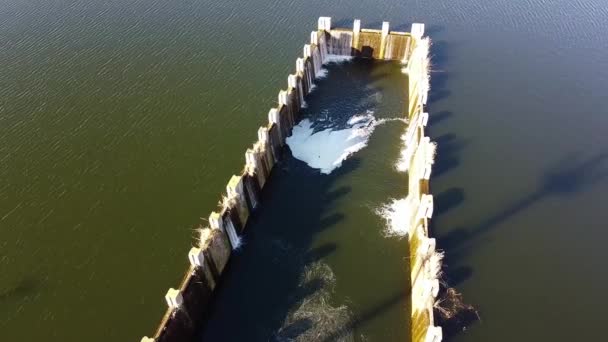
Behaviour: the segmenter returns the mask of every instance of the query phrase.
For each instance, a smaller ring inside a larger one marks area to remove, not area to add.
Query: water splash
[[[416,125],[409,125],[404,134],[400,138],[402,142],[402,148],[400,152],[399,157],[395,165],[396,169],[401,172],[407,172],[409,168],[411,159],[415,150],[415,144],[414,140],[415,136]]]
[[[325,66],[329,64],[338,64],[348,62],[352,60],[354,58],[351,56],[329,55],[327,55],[323,61],[323,66]],[[328,69],[324,67],[320,67],[315,73],[315,79],[321,79],[326,78],[328,73]]]
[[[243,237],[241,237],[237,235],[234,239],[233,241],[234,243],[233,250],[240,250],[245,244],[242,238]]]
[[[286,139],[286,143],[290,148],[294,157],[306,163],[312,168],[318,169],[324,174],[328,174],[342,165],[342,162],[355,153],[366,147],[369,139],[376,127],[387,122],[398,121],[405,122],[405,119],[397,118],[382,119],[378,120],[373,116],[374,112],[369,110],[364,114],[355,115],[348,120],[345,128],[341,129],[327,128],[327,129],[315,132],[312,121],[306,118],[293,128],[292,135]]]
[[[328,70],[325,68],[321,68],[315,75],[315,79],[322,79],[327,77]]]
[[[427,101],[428,94],[430,90],[430,78],[431,64],[429,55],[429,51],[431,43],[429,38],[427,37],[420,40],[420,44],[421,54],[424,57],[422,65],[423,70],[422,74],[421,85],[420,87],[422,103],[426,105]]]
[[[328,53],[341,56],[351,56],[352,52],[352,39],[353,33],[348,31],[343,31],[331,30],[330,32],[328,44]]]
[[[403,237],[407,235],[410,230],[410,225],[412,216],[415,215],[412,196],[400,199],[390,199],[388,203],[382,205],[380,208],[376,209],[376,214],[383,218],[386,222],[384,233],[385,237]]]
[[[334,55],[330,54],[325,57],[325,58],[322,65],[326,65],[332,63],[342,63],[351,61],[353,58],[352,56],[340,55]]]

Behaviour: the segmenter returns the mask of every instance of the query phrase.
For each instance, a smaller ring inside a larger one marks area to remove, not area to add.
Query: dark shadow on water
[[[293,158],[287,149],[283,162],[289,171],[279,168],[274,170],[263,193],[262,200],[263,205],[251,219],[244,236],[245,246],[231,257],[228,270],[224,272],[203,337],[203,341],[268,341],[274,339],[274,335],[282,325],[288,313],[301,301],[322,288],[324,284],[321,279],[313,279],[303,285],[301,276],[306,266],[335,251],[338,245],[328,245],[312,248],[313,236],[344,218],[344,214],[326,212],[332,202],[347,194],[343,187],[331,192],[333,182],[357,168],[360,162],[355,158],[346,160],[341,167],[329,175],[324,175]],[[298,334],[312,323],[307,320],[302,320],[283,328],[282,334]]]
[[[342,338],[349,335],[351,332],[356,330],[360,326],[379,315],[383,312],[401,303],[405,306],[406,298],[412,292],[404,290],[389,296],[384,300],[378,303],[376,306],[369,310],[352,319],[344,326],[335,331],[330,332],[325,339],[319,340],[323,342],[329,342],[338,341]]]
[[[452,268],[451,269],[448,264],[445,271],[446,273],[444,279],[450,286],[457,286],[463,282],[468,279],[473,275],[473,269],[468,266],[460,266]]]
[[[473,307],[464,303],[466,299],[454,288],[473,276],[474,272],[472,267],[465,265],[457,265],[449,251],[444,253],[442,272],[442,286],[438,298],[438,304],[442,309],[435,308],[436,323],[442,327],[444,340],[448,341],[457,334],[473,324],[480,318]],[[461,165],[462,153],[469,142],[453,133],[447,133],[437,136],[433,135],[434,128],[440,125],[446,126],[454,115],[452,111],[442,111],[435,113],[430,109],[428,128],[431,139],[437,143],[437,153],[433,167],[432,179],[435,180]],[[448,53],[449,44],[445,41],[433,40],[431,46],[431,80],[428,104],[430,108],[435,104],[449,97],[452,93],[447,87],[448,77],[454,73],[447,71]],[[464,189],[456,185],[438,194],[434,194],[435,218],[439,217],[463,204],[466,198]],[[430,227],[431,235],[437,239],[437,250],[449,250],[449,244],[437,236],[437,231],[441,231],[443,227],[438,227],[437,221],[431,220]],[[445,312],[451,312],[453,316],[446,315]]]
[[[557,196],[573,196],[590,188],[608,177],[608,153],[585,157],[582,153],[566,157],[547,170],[539,181],[538,187],[530,193],[504,206],[502,210],[488,217],[479,223],[467,229],[461,228],[453,231],[440,240],[449,254],[459,255],[462,249],[470,249],[473,243],[479,238],[533,205],[547,198]]]
[[[433,178],[437,178],[454,169],[460,165],[461,161],[460,155],[462,151],[466,146],[468,142],[458,137],[455,134],[450,133],[435,137],[431,136],[432,140],[437,143],[437,153],[434,165],[433,166]]]
[[[447,282],[453,287],[472,275],[472,269],[467,266],[459,266],[452,269],[450,265],[461,264],[463,258],[474,251],[481,238],[507,222],[512,218],[540,202],[551,197],[576,196],[608,178],[608,153],[603,153],[586,157],[581,153],[566,157],[547,170],[538,182],[538,186],[532,192],[505,205],[502,210],[491,215],[477,224],[473,225],[468,228],[457,228],[438,238],[438,246],[445,251],[444,268]],[[462,326],[448,326],[445,331],[447,340],[454,335],[462,331]],[[469,316],[461,319],[469,319],[468,326],[479,318],[468,311]]]
[[[433,113],[430,117],[429,115],[429,120],[427,126],[430,127],[434,126],[447,119],[448,119],[453,116],[453,112],[449,111],[439,111],[441,112]]]
[[[464,190],[461,188],[453,187],[449,189],[434,196],[434,213],[433,217],[435,218],[462,204],[465,199]]]
[[[528,193],[505,204],[500,211],[488,214],[486,218],[469,226],[452,229],[443,222],[439,228],[435,221],[431,221],[431,230],[437,239],[437,248],[445,252],[443,264],[444,279],[448,286],[457,286],[474,276],[474,269],[469,265],[465,265],[463,261],[466,256],[473,253],[481,240],[498,227],[507,227],[506,223],[515,216],[527,210],[534,205],[548,198],[574,196],[594,186],[608,177],[608,153],[587,156],[582,152],[564,158],[548,168],[538,181],[538,185]],[[432,139],[437,142],[437,154],[433,170],[433,180],[460,166],[463,151],[470,142],[452,133],[443,134],[437,137],[433,136],[434,128],[441,124],[445,128],[454,116],[453,112],[442,112],[434,113],[429,109],[429,133]],[[429,98],[429,107],[451,95],[447,89],[447,83],[450,73],[445,70],[448,57],[448,44],[440,41],[435,41],[431,47],[432,60],[431,91]],[[466,189],[458,188],[458,183],[454,183],[452,188],[443,193],[435,194],[437,217],[464,203]],[[477,314],[470,310],[463,310],[463,316],[451,322],[444,322],[444,339],[448,341],[478,320]]]
[[[431,105],[450,96],[451,92],[447,87],[447,82],[449,77],[453,72],[446,69],[448,58],[448,51],[449,45],[447,41],[432,41],[430,50],[431,64],[431,71],[430,88],[428,100],[428,104]]]
[[[334,243],[327,243],[312,249],[307,253],[306,258],[306,262],[311,263],[322,259],[333,253],[337,250],[337,245]]]

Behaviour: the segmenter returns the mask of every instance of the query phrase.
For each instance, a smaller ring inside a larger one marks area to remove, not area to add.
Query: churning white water
[[[410,196],[400,199],[392,199],[387,203],[376,209],[376,214],[385,219],[386,223],[384,231],[385,236],[389,237],[396,236],[401,237],[406,236],[410,228],[411,219],[414,214],[414,207],[412,204],[412,198]]]
[[[366,114],[353,116],[348,121],[345,128],[339,129],[329,128],[315,132],[312,122],[308,119],[303,120],[293,128],[292,135],[285,140],[290,148],[294,157],[305,162],[312,168],[318,169],[324,174],[328,174],[342,165],[342,162],[355,153],[367,146],[368,141],[377,126],[385,123],[389,121],[405,121],[405,119],[398,118],[384,119],[377,120],[373,115],[373,111],[367,111]]]
[[[351,155],[365,147],[369,138],[375,127],[375,120],[371,112],[361,116],[355,116],[348,121],[346,128],[337,130],[330,128],[316,132],[314,132],[313,123],[308,119],[303,120],[293,128],[292,135],[286,139],[286,141],[291,150],[294,157],[305,162],[311,167],[316,169],[320,169],[321,173],[328,174],[337,168],[341,166],[342,162]]]

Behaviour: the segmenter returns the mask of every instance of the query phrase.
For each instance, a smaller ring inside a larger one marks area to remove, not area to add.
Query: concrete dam
[[[304,45],[301,57],[296,60],[295,73],[288,76],[286,89],[279,91],[277,106],[268,111],[268,123],[257,130],[258,139],[245,153],[245,165],[239,173],[230,177],[216,211],[212,212],[197,230],[198,239],[187,254],[189,264],[180,283],[167,291],[165,297],[167,309],[152,337],[142,337],[142,342],[193,341],[204,327],[210,313],[210,303],[221,282],[222,274],[228,265],[233,252],[240,247],[250,216],[262,205],[261,196],[272,172],[281,160],[282,152],[300,118],[300,109],[306,106],[306,99],[315,87],[315,80],[324,73],[323,65],[339,58],[362,58],[400,62],[407,78],[404,97],[407,104],[401,118],[408,123],[401,140],[403,147],[397,167],[408,174],[408,184],[395,184],[408,196],[399,203],[399,218],[390,218],[408,237],[402,248],[409,250],[409,289],[408,308],[411,319],[408,327],[412,342],[437,342],[443,339],[442,329],[436,324],[435,309],[440,283],[442,253],[436,251],[436,242],[429,234],[429,224],[433,214],[433,197],[430,193],[429,183],[437,145],[424,135],[429,116],[425,110],[429,88],[429,39],[424,36],[424,24],[413,23],[410,32],[391,32],[389,22],[383,22],[381,30],[361,28],[361,20],[355,20],[351,29],[332,27],[331,17],[320,17],[316,31],[311,32],[309,43]]]

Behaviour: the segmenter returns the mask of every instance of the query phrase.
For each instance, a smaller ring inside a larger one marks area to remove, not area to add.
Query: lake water
[[[0,341],[108,341],[131,341],[152,334],[165,309],[163,295],[181,279],[199,219],[213,210],[231,174],[240,171],[246,150],[272,107],[319,16],[331,16],[335,25],[351,27],[353,18],[361,18],[363,27],[379,28],[386,19],[394,30],[408,30],[412,22],[424,22],[434,42],[429,134],[439,145],[432,186],[437,208],[432,232],[446,252],[446,277],[480,313],[482,320],[454,337],[455,341],[538,341],[602,340],[608,273],[602,270],[607,259],[604,196],[608,189],[608,120],[604,94],[608,83],[608,2],[602,0],[448,1],[309,1],[222,1],[58,1],[50,2],[4,0],[0,2],[0,295]],[[262,211],[256,216],[219,298],[223,308],[237,307],[239,298],[246,301],[232,323],[243,330],[225,336],[280,339],[309,326],[289,315],[301,298],[319,299],[329,291],[326,311],[341,330],[328,336],[374,341],[404,340],[407,336],[403,297],[405,241],[382,236],[382,221],[372,213],[375,206],[401,194],[406,177],[391,169],[404,125],[394,121],[378,127],[365,148],[329,176],[322,176],[290,157],[272,176]],[[399,115],[400,68],[385,64],[335,71],[339,78],[364,85],[344,88],[328,79],[321,92],[336,99],[311,98],[308,115],[341,102],[344,107],[371,96],[379,118]],[[219,310],[214,320],[219,329],[225,311]]]

